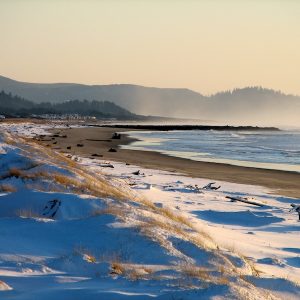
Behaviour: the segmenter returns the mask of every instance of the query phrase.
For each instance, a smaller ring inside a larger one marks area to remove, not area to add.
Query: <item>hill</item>
[[[10,93],[5,93],[3,90],[0,94],[0,110],[1,114],[8,116],[19,116],[26,117],[34,114],[38,115],[45,114],[77,114],[83,116],[94,116],[98,118],[107,118],[130,119],[139,117],[111,102],[105,101],[72,100],[59,103],[51,103],[47,102],[41,103],[35,103],[22,98],[18,96],[14,96]]]
[[[188,89],[158,88],[126,84],[100,85],[88,85],[69,83],[60,83],[46,84],[19,82],[5,77],[0,77],[0,90],[4,90],[19,95],[37,103],[47,102],[58,103],[70,99],[107,101],[115,103],[136,114],[183,118],[213,120],[219,122],[228,124],[251,125],[271,125],[275,126],[284,125],[296,125],[300,126],[299,118],[300,110],[300,96],[287,95],[270,89],[258,87],[250,87],[222,92],[210,96],[206,96]]]

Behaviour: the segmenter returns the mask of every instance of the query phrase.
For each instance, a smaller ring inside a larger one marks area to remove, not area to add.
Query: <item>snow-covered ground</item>
[[[17,136],[34,137],[37,135],[46,135],[50,134],[48,130],[56,128],[60,128],[64,127],[63,125],[55,124],[56,123],[40,124],[36,124],[28,122],[24,123],[8,123],[2,122],[0,125],[1,132],[8,132],[12,134]]]
[[[221,187],[217,190],[201,189],[210,182],[206,179],[187,177],[183,175],[118,163],[85,158],[67,158],[24,139],[19,136],[33,137],[37,134],[45,134],[46,130],[57,125],[9,124],[0,124],[0,155],[0,299],[204,299],[300,299],[300,223],[296,214],[289,212],[291,202],[299,205],[300,200],[271,195],[266,188],[217,181],[215,185]],[[261,207],[241,202],[231,202],[226,196],[246,199],[264,205]],[[139,170],[139,175],[132,174]]]

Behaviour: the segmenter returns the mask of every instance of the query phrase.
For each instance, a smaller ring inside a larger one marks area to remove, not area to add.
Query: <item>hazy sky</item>
[[[106,0],[0,0],[0,74],[23,81],[38,82],[73,82],[93,84],[128,83],[162,87],[187,87],[207,94],[236,87],[259,85],[281,90],[288,93],[300,94],[300,0],[194,0]]]

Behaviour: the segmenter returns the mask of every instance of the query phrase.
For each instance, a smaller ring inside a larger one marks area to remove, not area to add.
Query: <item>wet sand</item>
[[[291,197],[300,198],[300,174],[292,172],[233,166],[232,165],[215,163],[194,161],[182,158],[177,158],[154,152],[135,150],[120,149],[120,145],[128,144],[134,140],[123,134],[120,139],[111,139],[114,132],[122,132],[129,131],[125,129],[88,127],[86,128],[56,129],[51,132],[58,135],[67,137],[45,137],[44,145],[49,145],[54,149],[70,154],[93,158],[93,154],[103,155],[100,159],[115,161],[119,161],[137,165],[144,167],[182,173],[192,177],[206,178],[214,181],[219,180],[236,183],[264,186],[273,190],[274,193]],[[118,152],[107,152],[111,148],[116,149]],[[78,148],[77,144],[84,144]],[[71,150],[66,148],[71,146]]]

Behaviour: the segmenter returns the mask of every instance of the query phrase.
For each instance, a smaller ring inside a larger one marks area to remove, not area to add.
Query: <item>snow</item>
[[[71,124],[73,125],[66,125],[62,123],[58,122],[53,122],[37,124],[29,122],[11,123],[0,122],[0,126],[1,132],[8,132],[14,135],[14,136],[27,137],[34,137],[38,135],[50,135],[49,129],[54,129],[65,128],[70,127],[68,128],[75,127],[81,127],[81,125]]]
[[[236,251],[254,259],[259,269],[268,272],[268,265],[256,261],[263,258],[277,258],[284,264],[272,270],[270,275],[274,276],[278,272],[284,277],[289,277],[300,283],[300,270],[299,266],[300,250],[299,238],[300,224],[296,213],[292,214],[289,211],[291,202],[300,204],[300,200],[281,196],[271,195],[269,190],[263,187],[237,184],[218,181],[216,185],[221,185],[221,189],[217,191],[208,191],[204,190],[200,193],[194,192],[185,186],[204,186],[208,183],[208,179],[191,178],[178,174],[155,170],[145,169],[133,165],[129,166],[118,162],[110,162],[114,165],[114,169],[103,169],[102,172],[121,178],[126,181],[135,182],[134,189],[164,206],[173,207],[187,214],[191,220],[209,232],[219,244],[234,247]],[[259,203],[265,204],[265,207],[258,207],[239,202],[231,202],[224,197],[236,195],[255,199]],[[146,176],[138,176],[130,175],[137,169]],[[97,161],[91,162],[87,159],[83,159],[86,165],[97,165]]]
[[[38,151],[39,156],[29,155],[31,147],[20,137],[46,134],[46,130],[57,125],[0,124],[3,132],[0,144],[0,185],[10,185],[17,190],[0,192],[0,299],[199,299],[300,299],[300,254],[299,233],[300,225],[297,214],[289,212],[290,203],[300,204],[300,200],[272,194],[267,188],[218,181],[215,185],[222,187],[218,190],[201,189],[211,181],[205,179],[188,177],[181,174],[143,168],[118,162],[84,158],[78,160],[82,170],[86,170],[96,178],[101,178],[128,195],[129,199],[121,200],[113,196],[100,197],[86,189],[77,189],[60,184],[53,179],[40,176],[23,177],[11,175],[10,168],[18,168],[31,175],[46,172],[83,180],[83,176],[55,159],[51,160]],[[240,202],[232,202],[225,196],[244,197],[265,205],[260,207]],[[169,218],[169,210],[175,216],[185,217],[192,225],[188,227]],[[197,272],[191,266],[204,268],[210,272],[209,280],[204,273],[196,278],[187,272]],[[227,281],[213,280],[221,275],[222,266],[225,270]],[[204,231],[200,245],[192,238]],[[145,204],[142,199],[148,199],[154,207]],[[253,275],[253,268],[259,270],[259,276]],[[178,229],[171,232],[168,223]],[[107,163],[112,164],[115,168],[106,168]],[[236,272],[229,269],[234,263]],[[7,144],[7,138],[15,142]],[[138,169],[141,174],[133,175]]]

